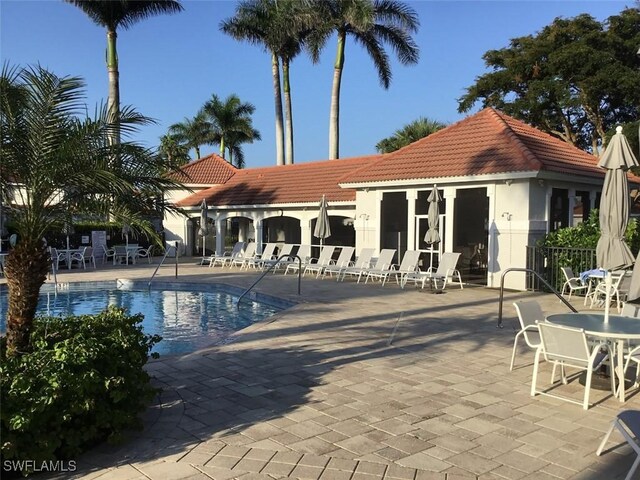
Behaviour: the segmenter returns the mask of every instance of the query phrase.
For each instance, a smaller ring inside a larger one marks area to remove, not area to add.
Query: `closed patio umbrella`
[[[125,237],[126,245],[128,247],[130,229],[130,225],[127,222],[123,223],[122,232],[122,233]]]
[[[328,209],[328,205],[324,194],[320,203],[320,208],[317,219],[314,231],[314,236],[320,239],[320,244],[322,245],[325,239],[331,236],[331,231],[329,222]]]
[[[432,191],[427,199],[429,204],[428,213],[428,229],[424,238],[424,241],[431,247],[430,258],[430,267],[432,266],[433,260],[433,244],[440,242],[439,227],[439,201],[441,200],[437,189],[437,185],[434,184]]]
[[[596,256],[599,267],[609,270],[621,268],[631,265],[634,261],[632,253],[624,240],[624,235],[628,224],[629,212],[629,190],[626,171],[633,166],[639,166],[626,139],[622,133],[622,127],[619,126],[598,163],[599,166],[607,170],[605,177],[600,204],[599,216],[601,233],[596,250]]]
[[[72,223],[70,219],[65,221],[63,227],[62,231],[66,236],[66,249],[69,250],[70,248],[70,238],[69,238],[74,232],[73,224]]]
[[[206,236],[209,232],[208,217],[208,207],[205,199],[203,199],[201,204],[200,219],[200,227],[198,231],[198,235],[202,236],[203,248],[203,256],[206,255]]]

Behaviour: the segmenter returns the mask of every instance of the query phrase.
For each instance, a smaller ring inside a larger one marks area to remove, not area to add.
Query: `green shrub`
[[[63,318],[36,317],[31,336],[31,351],[20,356],[6,358],[4,341],[2,345],[0,373],[2,460],[32,460],[39,461],[70,458],[103,440],[118,441],[125,430],[142,425],[137,415],[144,410],[156,393],[150,384],[150,378],[143,368],[153,345],[159,341],[161,337],[145,335],[141,328],[142,314],[128,316],[123,309],[110,307],[100,314]]]

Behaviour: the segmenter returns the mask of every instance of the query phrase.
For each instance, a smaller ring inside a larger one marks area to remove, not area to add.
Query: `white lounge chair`
[[[242,254],[246,246],[245,242],[237,241],[231,251],[232,252],[225,252],[222,256],[214,255],[210,263],[210,267],[214,267],[217,263],[218,264],[223,267],[234,259]]]
[[[617,414],[596,452],[596,456],[600,456],[612,432],[616,428],[636,454],[636,458],[626,476],[624,480],[633,480],[635,471],[640,463],[640,411],[636,410],[626,410]]]
[[[388,266],[382,270],[371,270],[367,272],[365,283],[367,283],[370,278],[378,278],[382,280],[382,287],[385,284],[387,279],[393,274],[396,278],[396,282],[399,283],[400,278],[404,275],[415,273],[418,269],[418,265],[420,254],[420,252],[416,250],[407,250],[405,253],[399,266],[393,265]]]
[[[610,347],[606,342],[599,343],[590,349],[584,329],[571,328],[540,321],[538,325],[540,333],[541,342],[536,351],[534,363],[531,390],[532,398],[537,394],[542,394],[573,403],[581,404],[586,411],[589,406],[589,396],[593,372],[599,369],[605,361],[609,359]],[[584,397],[582,402],[577,401],[570,398],[549,393],[551,389],[555,389],[558,385],[542,390],[538,390],[537,381],[539,362],[542,355],[547,362],[553,364],[551,380],[553,385],[555,379],[555,372],[558,364],[561,368],[561,378],[562,384],[568,384],[565,367],[573,367],[586,372],[585,389]],[[615,375],[611,375],[611,394],[615,396]]]
[[[358,284],[363,276],[366,278],[369,272],[382,272],[390,268],[392,264],[394,255],[395,255],[396,251],[395,249],[383,249],[374,263],[369,267],[363,268],[358,272],[353,274],[358,274]],[[351,273],[351,270],[344,273]]]
[[[348,267],[351,263],[351,259],[355,250],[355,247],[341,247],[340,255],[336,261],[332,261],[328,266],[324,268],[322,273],[323,279],[327,273],[330,275],[333,273],[340,274],[341,270]]]
[[[244,268],[248,269],[249,267],[256,268],[261,266],[264,261],[274,259],[274,254],[277,244],[275,243],[268,243],[264,245],[262,253],[258,254],[257,252],[251,259],[247,259],[241,268]]]
[[[318,259],[310,259],[310,262],[306,263],[304,266],[303,276],[307,274],[307,272],[312,273],[316,272],[316,279],[323,273],[325,268],[331,264],[333,255],[335,250],[335,246],[323,246]]]
[[[354,263],[340,270],[337,277],[337,281],[344,281],[345,276],[348,275],[360,276],[362,272],[369,268],[371,264],[371,260],[375,251],[373,248],[364,248],[360,251],[360,255],[356,259]]]
[[[518,301],[513,304],[517,313],[520,325],[520,329],[515,336],[510,367],[510,371],[513,370],[518,340],[521,335],[523,336],[527,345],[533,349],[537,349],[540,344],[540,335],[537,322],[542,322],[545,318],[544,314],[538,302],[534,300],[523,300]]]
[[[230,262],[229,266],[232,267],[237,265],[242,269],[250,261],[255,260],[256,250],[257,244],[254,242],[250,242],[246,247],[242,254],[235,257]]]
[[[281,261],[276,268],[285,267],[285,275],[291,271],[297,271],[300,264],[304,270],[304,266],[310,261],[311,257],[311,245],[305,244],[300,245],[295,255],[301,260],[298,263],[298,259],[293,256],[286,261]]]
[[[461,289],[463,289],[463,285],[460,273],[457,269],[457,263],[461,254],[457,252],[444,252],[441,257],[438,266],[435,270],[431,267],[425,272],[419,272],[407,274],[402,278],[401,286],[404,287],[408,281],[413,281],[416,285],[420,283],[423,289],[427,281],[432,282],[432,285],[437,289],[437,282],[441,280],[443,284],[442,289],[446,288],[449,279],[453,280],[457,279]]]
[[[281,262],[286,262],[289,260],[288,255],[290,255],[293,249],[294,245],[284,243],[277,253],[273,255],[273,259],[261,261],[261,267],[264,271],[264,269],[273,266],[274,273],[279,267]]]

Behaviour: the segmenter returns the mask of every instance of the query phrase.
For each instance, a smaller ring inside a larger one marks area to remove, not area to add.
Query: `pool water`
[[[271,316],[292,304],[272,298],[260,298],[261,302],[245,297],[238,308],[236,304],[241,290],[225,285],[203,285],[165,284],[148,289],[143,282],[87,282],[83,284],[65,284],[57,291],[44,285],[40,295],[37,314],[49,316],[63,316],[93,314],[103,310],[110,305],[121,307],[131,314],[141,313],[145,316],[142,325],[145,333],[162,335],[163,339],[152,350],[161,354],[182,354],[191,352],[208,345],[226,343],[232,333]],[[7,302],[7,289],[0,290],[0,334],[5,332]]]

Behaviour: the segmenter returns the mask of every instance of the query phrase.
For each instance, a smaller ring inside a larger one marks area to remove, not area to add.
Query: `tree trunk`
[[[194,147],[197,159],[200,159],[201,155],[199,146],[194,146]]]
[[[338,31],[338,37],[337,52],[334,67],[334,72],[331,97],[330,119],[329,132],[329,159],[339,159],[339,114],[340,94],[341,80],[344,63],[344,56],[346,33],[342,31]]]
[[[282,100],[280,80],[279,61],[277,56],[272,53],[272,73],[274,90],[275,108],[275,121],[276,143],[276,165],[284,165],[284,144],[283,121]]]
[[[220,155],[224,160],[225,158],[225,145],[224,136],[221,136],[220,141]]]
[[[117,41],[117,34],[115,30],[107,30],[107,55],[106,53],[109,84],[108,109],[110,121],[118,121],[120,112],[119,77],[117,49],[116,47]],[[109,144],[116,145],[120,143],[120,137],[119,128],[109,136]]]
[[[289,62],[286,58],[282,60],[283,78],[284,104],[285,118],[285,142],[286,164],[294,164],[293,128],[292,109],[290,87]]]
[[[7,257],[5,264],[5,273],[7,281],[9,297],[7,315],[7,355],[18,355],[28,351],[32,325],[37,305],[40,288],[46,279],[50,264],[49,254],[43,247],[39,239],[34,242],[20,241]]]

